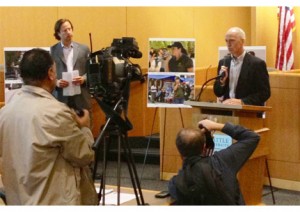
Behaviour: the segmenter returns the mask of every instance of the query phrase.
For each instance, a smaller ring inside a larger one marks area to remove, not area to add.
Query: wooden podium
[[[191,106],[193,108],[175,108],[161,109],[161,121],[160,125],[161,157],[160,165],[161,173],[161,179],[168,180],[181,168],[182,161],[175,145],[175,140],[177,132],[183,127],[197,127],[197,123],[205,117],[220,123],[230,122],[234,124],[239,124],[250,129],[255,131],[260,134],[261,138],[258,147],[243,167],[238,174],[238,176],[240,187],[247,205],[255,205],[262,204],[262,197],[263,185],[266,168],[266,157],[269,152],[267,135],[269,130],[266,125],[264,116],[269,114],[264,113],[270,111],[271,107],[262,106],[238,105],[226,105],[218,103],[201,102],[193,101],[186,101],[184,104]],[[183,123],[179,123],[181,119]]]

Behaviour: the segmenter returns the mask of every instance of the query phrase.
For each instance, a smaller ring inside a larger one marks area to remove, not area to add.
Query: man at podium
[[[214,92],[215,94],[223,104],[240,105],[246,104],[247,105],[252,105],[263,106],[270,96],[270,88],[269,77],[265,61],[245,51],[244,46],[246,36],[244,31],[240,28],[236,27],[232,27],[227,32],[225,36],[226,45],[230,54],[219,61],[218,68],[218,74],[220,77],[214,82]]]

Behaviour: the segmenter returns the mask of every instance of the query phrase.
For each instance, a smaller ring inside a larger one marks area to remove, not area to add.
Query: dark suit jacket
[[[91,97],[86,86],[86,82],[81,85],[81,94],[73,96],[63,96],[62,88],[57,87],[54,94],[58,100],[78,109],[84,108],[90,110],[91,108]],[[78,70],[80,76],[86,76],[86,65],[90,52],[89,48],[87,46],[74,42],[73,43],[73,70]],[[50,48],[51,54],[56,64],[57,72],[57,79],[62,79],[62,72],[67,72],[67,68],[66,63],[63,52],[63,49],[60,42],[57,43]]]
[[[269,98],[271,94],[270,89],[269,77],[265,62],[259,58],[246,53],[243,62],[235,93],[236,93],[235,98],[242,100],[244,104],[250,105],[254,105],[263,106],[264,104]],[[226,81],[225,86],[221,86],[219,78],[214,82],[214,92],[217,97],[220,97],[224,95],[224,100],[229,98],[229,76]],[[230,68],[231,58],[224,61],[226,59],[219,60],[218,71],[218,75],[222,65],[224,65]]]

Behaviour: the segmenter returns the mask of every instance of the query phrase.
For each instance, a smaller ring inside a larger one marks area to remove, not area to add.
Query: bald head
[[[233,27],[231,28],[227,31],[226,35],[229,34],[234,34],[241,39],[246,40],[246,35],[244,31],[245,30],[240,29],[242,28],[237,27]]]
[[[225,39],[228,50],[233,56],[238,57],[244,52],[244,44],[246,37],[245,33],[241,28],[237,27],[232,27],[227,31],[225,35]]]
[[[176,139],[176,145],[178,150],[182,157],[186,157],[195,155],[199,155],[202,154],[203,150],[203,147],[205,143],[205,138],[204,134],[199,130],[201,129],[186,128],[182,128],[178,133]]]

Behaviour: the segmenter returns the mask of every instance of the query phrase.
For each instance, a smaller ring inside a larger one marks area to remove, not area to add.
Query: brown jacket
[[[59,102],[49,93],[41,88],[30,86],[23,86],[22,91],[14,96],[14,97],[5,107],[0,110],[0,157],[3,161],[2,177],[8,205],[68,205],[97,204],[97,196],[88,165],[94,160],[94,153],[91,148],[93,141],[93,136],[89,128],[79,128],[73,119],[70,109],[63,104]]]

